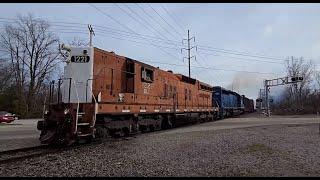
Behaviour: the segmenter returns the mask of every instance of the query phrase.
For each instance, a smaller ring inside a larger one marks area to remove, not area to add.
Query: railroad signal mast
[[[296,76],[288,77],[288,76],[286,77],[273,79],[269,80],[265,80],[264,82],[265,92],[265,100],[266,104],[267,116],[270,117],[270,104],[269,97],[270,87],[275,86],[277,86],[289,84],[295,84],[303,81],[303,77],[301,76]]]
[[[261,112],[264,108],[265,110],[265,102],[262,100],[265,99],[265,89],[260,89],[258,98],[256,100],[256,106],[260,108],[258,108]]]
[[[196,52],[197,50],[197,46],[194,46],[190,47],[190,40],[191,40],[193,39],[195,43],[195,37],[191,37],[190,39],[189,30],[188,31],[188,37],[189,38],[185,39],[182,40],[182,44],[184,45],[184,41],[186,40],[188,43],[188,47],[187,49],[185,48],[181,48],[181,52],[182,54],[182,50],[186,50],[188,51],[188,57],[183,57],[183,59],[187,58],[188,60],[189,76],[189,78],[191,78],[190,63],[191,58],[195,58],[196,61],[196,57],[195,55],[190,57],[190,53],[191,49],[196,48]]]

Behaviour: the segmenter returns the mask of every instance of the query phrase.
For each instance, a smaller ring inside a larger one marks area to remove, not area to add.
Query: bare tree
[[[315,77],[316,85],[317,85],[316,89],[319,89],[316,91],[319,91],[320,89],[320,71],[315,71],[314,75]]]
[[[19,97],[19,104],[25,106],[20,108],[20,113],[24,113],[25,115],[29,115],[36,103],[34,100],[44,84],[45,80],[48,79],[48,75],[55,70],[56,65],[60,62],[58,57],[59,55],[58,48],[58,39],[53,33],[49,31],[50,24],[44,20],[36,19],[30,14],[27,16],[18,16],[18,20],[13,23],[6,25],[5,30],[1,35],[0,45],[2,49],[8,53],[10,65],[13,71],[13,78],[16,89],[16,93]],[[21,112],[24,108],[25,112]]]
[[[302,57],[300,58],[296,58],[292,57],[291,60],[287,60],[286,64],[287,76],[292,77],[303,77],[303,81],[301,82],[289,85],[283,95],[284,97],[282,104],[292,109],[298,109],[302,110],[307,103],[308,105],[308,98],[311,92],[310,88],[310,84],[312,79],[312,77],[314,70],[314,65],[312,61],[305,61]]]

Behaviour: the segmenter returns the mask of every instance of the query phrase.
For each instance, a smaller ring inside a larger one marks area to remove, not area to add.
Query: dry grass
[[[271,154],[275,151],[274,150],[267,146],[263,144],[262,144],[257,143],[253,144],[246,146],[245,151],[247,153],[252,153],[259,152]]]

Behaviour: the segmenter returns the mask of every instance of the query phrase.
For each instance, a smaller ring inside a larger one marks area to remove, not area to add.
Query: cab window
[[[153,70],[143,67],[141,67],[141,75],[142,81],[147,82],[153,82],[154,78],[154,75]]]

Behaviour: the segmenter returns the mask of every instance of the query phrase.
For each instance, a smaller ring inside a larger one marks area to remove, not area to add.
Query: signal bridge
[[[270,104],[269,97],[270,87],[275,86],[277,86],[289,84],[295,84],[303,81],[303,77],[301,76],[296,76],[288,77],[288,76],[286,77],[273,79],[269,80],[265,80],[264,82],[265,90],[264,88],[265,96],[266,108],[267,116],[270,117],[270,113],[269,102]],[[262,102],[262,98],[261,97],[257,99],[257,102]],[[261,93],[261,90],[260,91]]]

